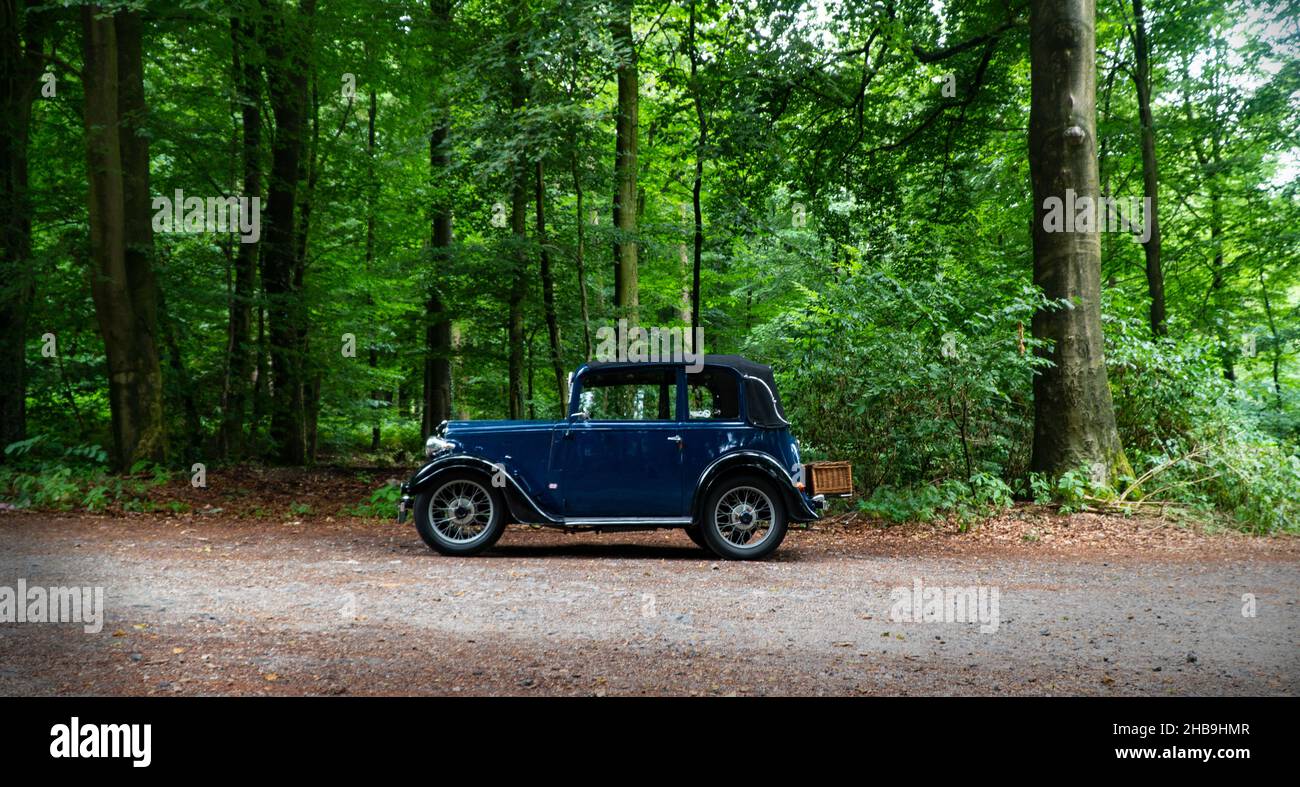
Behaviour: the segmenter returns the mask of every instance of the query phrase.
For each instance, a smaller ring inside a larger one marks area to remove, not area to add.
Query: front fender
[[[445,473],[455,470],[468,470],[481,474],[489,484],[501,491],[514,522],[528,524],[557,524],[563,521],[545,511],[521,485],[504,463],[495,463],[481,457],[468,454],[451,454],[434,458],[417,470],[401,488],[405,499],[413,497],[432,488]]]
[[[756,472],[770,480],[781,495],[790,519],[803,522],[819,519],[820,514],[805,494],[795,486],[788,472],[770,455],[755,451],[735,451],[723,455],[706,467],[697,481],[691,510],[694,519],[699,520],[704,514],[703,508],[711,490],[718,482],[734,472],[743,471]]]

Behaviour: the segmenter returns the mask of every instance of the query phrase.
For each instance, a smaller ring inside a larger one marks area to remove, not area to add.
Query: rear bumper
[[[824,500],[819,496],[809,496],[803,491],[791,486],[790,490],[792,494],[787,497],[791,505],[787,506],[791,521],[808,522],[816,520],[822,516],[824,509]]]

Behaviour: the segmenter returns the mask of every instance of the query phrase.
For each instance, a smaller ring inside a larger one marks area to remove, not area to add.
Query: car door
[[[678,412],[679,368],[672,366],[629,367],[589,371],[577,381],[579,401],[590,418],[574,420],[562,427],[563,461],[560,481],[566,520],[594,519],[619,520],[677,518],[683,516],[681,434]]]

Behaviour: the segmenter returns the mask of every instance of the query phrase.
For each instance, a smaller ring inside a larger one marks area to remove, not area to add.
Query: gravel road
[[[427,550],[410,527],[351,519],[252,521],[191,515],[73,516],[8,513],[0,515],[0,585],[104,587],[104,624],[96,634],[74,624],[0,623],[0,693],[7,695],[158,694],[937,694],[1294,695],[1300,692],[1300,554],[1296,539],[1193,536],[1100,521],[1018,523],[1015,534],[997,539],[931,531],[826,526],[791,533],[773,560],[735,564],[708,558],[679,531],[574,535],[511,526],[496,550],[474,559],[446,559]],[[985,588],[985,623],[893,619],[918,582],[925,588]]]

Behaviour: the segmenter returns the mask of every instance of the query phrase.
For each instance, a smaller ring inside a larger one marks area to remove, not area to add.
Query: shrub
[[[947,516],[953,516],[963,523],[963,529],[971,520],[1011,507],[1013,500],[1012,489],[998,477],[980,472],[966,481],[949,479],[937,484],[926,484],[900,489],[888,486],[877,486],[869,496],[859,501],[858,507],[861,512],[894,523],[910,521],[932,521]]]
[[[169,481],[171,477],[170,470],[150,462],[138,462],[126,476],[111,475],[107,470],[108,454],[98,445],[63,445],[49,435],[42,434],[6,446],[5,453],[10,462],[0,468],[0,499],[19,508],[101,511],[118,504],[125,510],[152,510],[152,504],[147,498],[150,490]]]
[[[350,515],[359,517],[382,518],[388,518],[395,515],[397,504],[401,497],[400,484],[389,482],[373,491],[366,501],[365,501],[344,511]]]
[[[853,461],[859,487],[869,495],[878,487],[914,488],[936,479],[989,477],[1014,478],[1026,473],[1032,425],[1031,372],[1045,362],[1035,357],[1027,326],[1035,309],[1051,305],[1028,286],[1009,299],[975,283],[941,279],[906,284],[879,272],[858,272],[825,293],[802,289],[802,301],[754,333],[754,350],[775,365],[787,413],[807,451]]]
[[[1106,320],[1107,354],[1118,426],[1135,473],[1135,485],[1122,495],[1122,501],[1167,501],[1180,503],[1207,514],[1215,510],[1230,516],[1237,526],[1255,533],[1300,532],[1300,463],[1295,446],[1268,433],[1260,422],[1264,408],[1244,390],[1223,379],[1215,345],[1194,339],[1153,338],[1138,315],[1112,315]]]

